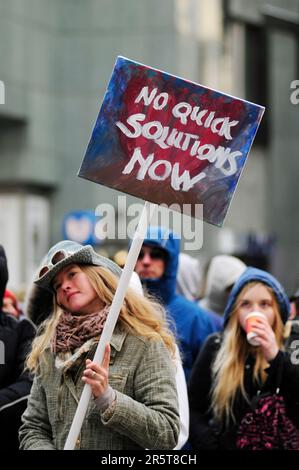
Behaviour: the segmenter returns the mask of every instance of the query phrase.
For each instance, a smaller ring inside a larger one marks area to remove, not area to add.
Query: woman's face
[[[52,285],[56,295],[57,303],[66,310],[72,313],[90,314],[99,311],[104,307],[103,302],[99,299],[86,274],[82,271],[78,265],[69,265],[60,271],[55,277]]]
[[[266,317],[270,326],[273,326],[275,318],[275,302],[274,298],[266,287],[262,284],[258,284],[242,292],[241,293],[238,300],[238,304],[237,313],[239,321],[243,329],[245,330],[245,319],[248,314],[254,311],[262,312]]]

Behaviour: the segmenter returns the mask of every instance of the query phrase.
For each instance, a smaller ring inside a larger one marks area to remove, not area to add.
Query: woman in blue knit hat
[[[283,396],[289,418],[299,429],[299,367],[296,361],[292,360],[292,355],[284,349],[284,327],[289,315],[289,302],[283,288],[277,280],[267,272],[254,268],[248,268],[239,278],[230,294],[224,314],[224,328],[222,333],[211,335],[207,340],[196,361],[191,374],[189,389],[190,415],[190,440],[194,449],[230,449],[243,448],[240,444],[240,428],[244,434],[244,418],[251,411],[251,401],[255,396],[278,392]],[[249,343],[246,333],[246,317],[253,312],[260,313],[252,326],[252,331],[255,335],[253,345]],[[257,432],[255,438],[259,443],[251,448],[279,448],[272,443],[272,435],[268,440]],[[248,439],[243,446],[251,446]]]

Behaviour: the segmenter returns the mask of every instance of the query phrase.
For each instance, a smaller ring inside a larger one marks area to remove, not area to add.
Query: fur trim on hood
[[[28,293],[25,302],[25,311],[27,316],[37,327],[53,313],[53,307],[54,309],[53,300],[53,293],[33,283]]]

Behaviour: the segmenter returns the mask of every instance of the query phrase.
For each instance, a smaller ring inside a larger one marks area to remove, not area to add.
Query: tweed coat
[[[175,447],[179,432],[179,415],[173,362],[165,345],[161,340],[152,340],[127,332],[118,322],[111,340],[111,355],[109,369],[109,383],[116,392],[116,404],[101,413],[92,399],[89,404],[87,413],[75,449],[104,450],[141,449],[171,449]],[[84,384],[81,379],[85,366],[85,359],[93,357],[97,345],[94,344],[80,362],[75,371],[62,373],[56,368],[53,355],[47,350],[45,360],[40,362],[40,373],[36,374],[26,410],[22,418],[23,423],[19,431],[20,449],[38,450],[63,449]]]

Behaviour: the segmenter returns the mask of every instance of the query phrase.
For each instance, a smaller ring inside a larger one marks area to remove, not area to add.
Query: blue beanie
[[[251,282],[257,281],[262,283],[268,286],[272,289],[277,300],[282,321],[285,324],[288,319],[290,311],[290,307],[289,300],[282,286],[274,276],[265,271],[252,267],[248,267],[240,277],[234,286],[229,296],[226,307],[224,313],[224,326],[226,326],[230,317],[235,302],[238,295],[245,285]]]

